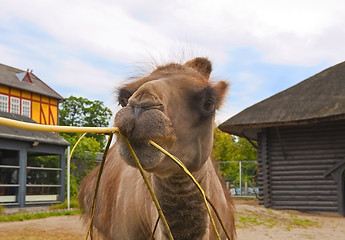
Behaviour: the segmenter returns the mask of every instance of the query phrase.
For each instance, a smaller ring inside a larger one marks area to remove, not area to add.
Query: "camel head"
[[[182,65],[173,63],[159,67],[148,75],[128,84],[118,90],[118,102],[123,108],[115,115],[115,125],[120,129],[121,133],[128,137],[144,169],[149,172],[164,176],[175,174],[181,170],[171,160],[148,143],[148,140],[153,140],[181,160],[191,172],[198,171],[210,156],[212,148],[215,110],[219,108],[226,92],[228,84],[224,80],[213,85],[209,80],[212,69],[211,61],[204,58],[195,58]],[[118,133],[116,147],[122,157],[129,165],[136,166],[122,136]]]

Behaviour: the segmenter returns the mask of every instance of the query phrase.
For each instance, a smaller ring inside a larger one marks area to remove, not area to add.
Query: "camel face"
[[[153,140],[180,159],[193,174],[217,209],[231,240],[236,236],[233,205],[228,192],[222,185],[210,157],[213,141],[214,116],[216,109],[220,106],[227,88],[227,83],[221,81],[216,84],[210,84],[209,79],[211,71],[211,63],[205,58],[196,58],[182,65],[178,64],[171,64],[159,67],[147,76],[130,83],[119,89],[118,100],[123,108],[115,115],[115,124],[123,134],[117,134],[117,141],[109,150],[101,179],[99,183],[98,200],[94,214],[92,210],[92,201],[94,194],[99,167],[90,172],[81,183],[78,198],[81,207],[85,212],[85,220],[94,216],[94,226],[99,239],[123,239],[128,240],[149,239],[152,235],[158,214],[139,171],[131,166],[136,167],[122,135],[128,137],[140,162],[147,172],[147,176],[166,218],[174,239],[186,239],[190,240],[203,239],[216,239],[216,235],[212,228],[200,191],[191,180],[174,162],[148,143],[149,140]],[[153,238],[158,239],[168,239],[167,231],[160,220]],[[220,231],[220,239],[226,239],[225,231]],[[217,229],[221,228],[220,223],[216,221]]]
[[[214,116],[216,110],[220,105],[226,91],[227,85],[224,81],[214,85],[208,82],[211,71],[211,63],[205,58],[196,58],[183,65],[173,64],[159,67],[148,76],[126,85],[119,90],[118,102],[124,107],[115,115],[115,126],[119,127],[121,132],[128,137],[144,169],[162,176],[174,174],[180,170],[172,161],[149,144],[147,140],[153,140],[179,158],[187,167],[191,171],[199,171],[210,155],[212,147]],[[116,146],[121,156],[129,165],[136,166],[121,135],[118,135],[118,140]]]

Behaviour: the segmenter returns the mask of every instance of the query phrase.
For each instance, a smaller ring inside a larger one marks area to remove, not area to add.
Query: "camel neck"
[[[174,175],[168,178],[154,177],[154,186],[156,194],[173,235],[175,239],[186,239],[191,240],[196,239],[200,239],[204,236],[207,226],[207,214],[201,194],[190,178],[184,174],[179,175]]]

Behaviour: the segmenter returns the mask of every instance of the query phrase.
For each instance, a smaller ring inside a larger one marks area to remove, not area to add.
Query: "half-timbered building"
[[[64,201],[65,160],[65,152],[68,142],[61,138],[56,133],[32,131],[3,126],[0,125],[0,205],[22,207],[40,204],[49,204]],[[0,65],[0,117],[8,118],[27,122],[54,125],[58,125],[58,105],[64,98],[56,92],[30,71],[25,71],[1,64]]]

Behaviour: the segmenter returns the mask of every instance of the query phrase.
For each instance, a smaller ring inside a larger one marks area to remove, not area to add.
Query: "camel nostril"
[[[118,112],[115,116],[115,126],[119,128],[120,131],[128,137],[130,136],[135,126],[135,119],[134,119],[132,114],[129,110],[128,108],[124,108]]]
[[[142,116],[143,111],[147,110],[146,109],[141,107],[135,106],[133,107],[132,108],[132,112],[133,116],[137,119],[140,118],[141,114]]]

